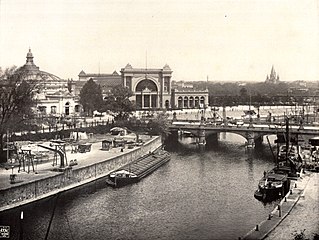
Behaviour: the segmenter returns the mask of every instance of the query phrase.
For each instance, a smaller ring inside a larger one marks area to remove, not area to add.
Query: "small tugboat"
[[[289,191],[290,185],[290,181],[285,174],[278,174],[273,171],[269,171],[271,172],[266,172],[264,173],[264,177],[259,181],[258,188],[255,193],[254,195],[256,199],[264,201],[269,201],[274,200],[280,197],[282,197]]]
[[[109,174],[106,183],[113,187],[120,187],[137,182],[170,160],[170,154],[166,151],[162,149],[159,149],[155,151],[137,159],[134,161],[128,164]]]

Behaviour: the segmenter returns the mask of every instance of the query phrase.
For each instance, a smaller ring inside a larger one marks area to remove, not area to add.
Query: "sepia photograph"
[[[0,0],[0,239],[23,240],[215,240],[319,240],[319,0],[313,0],[102,0]]]

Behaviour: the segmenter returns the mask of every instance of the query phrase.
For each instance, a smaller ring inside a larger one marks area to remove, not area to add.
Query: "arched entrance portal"
[[[157,108],[158,106],[158,89],[156,85],[153,81],[148,79],[144,79],[138,83],[135,90],[136,94],[136,104],[137,108]]]

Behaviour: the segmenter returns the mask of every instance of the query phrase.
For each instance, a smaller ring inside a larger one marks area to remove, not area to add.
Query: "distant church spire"
[[[273,64],[272,66],[270,75],[267,75],[266,80],[265,82],[268,83],[278,83],[279,81],[279,74],[278,76],[275,70]]]

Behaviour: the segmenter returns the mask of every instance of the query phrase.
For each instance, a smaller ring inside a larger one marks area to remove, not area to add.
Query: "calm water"
[[[69,192],[61,194],[58,199],[54,197],[43,201],[4,213],[0,217],[0,225],[11,225],[11,239],[18,239],[20,226],[19,221],[20,211],[24,210],[23,233],[24,239],[44,239],[47,231],[55,202],[57,200],[57,205],[51,226],[48,239],[177,239],[237,239],[248,232],[258,223],[266,219],[269,212],[273,210],[275,203],[264,205],[253,197],[258,181],[262,176],[264,170],[269,169],[273,166],[271,154],[267,146],[249,153],[245,152],[244,139],[235,135],[222,135],[219,144],[212,149],[199,153],[192,144],[188,144],[186,149],[183,145],[174,146],[171,161],[138,183],[118,189],[107,187],[102,180]],[[191,140],[187,139],[183,142]]]

